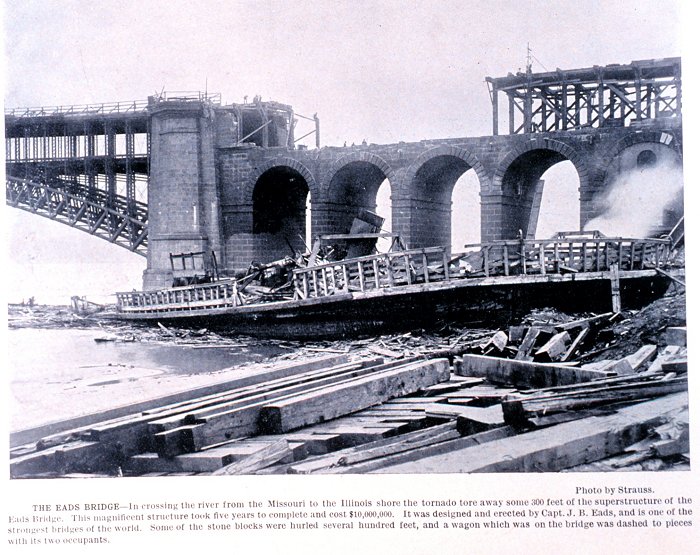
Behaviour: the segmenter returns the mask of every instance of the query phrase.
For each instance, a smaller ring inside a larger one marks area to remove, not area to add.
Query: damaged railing
[[[351,292],[364,292],[379,288],[438,282],[452,279],[503,276],[543,275],[609,271],[615,266],[621,271],[652,269],[663,267],[668,263],[671,241],[662,239],[589,238],[538,240],[508,240],[467,246],[470,251],[449,257],[444,247],[438,247],[389,253],[335,262],[294,270],[293,277],[295,296],[302,299]]]
[[[293,277],[295,296],[302,299],[313,297],[320,297],[342,292],[365,291],[385,287],[435,282],[450,279],[448,254],[443,246],[424,249],[401,251],[350,259],[294,270]]]
[[[137,292],[124,292],[116,293],[117,303],[117,309],[121,312],[136,312],[140,313],[161,312],[230,307],[238,306],[245,304],[238,289],[238,282],[234,279],[229,279],[206,284],[201,284],[153,291]]]
[[[617,265],[620,271],[651,269],[665,266],[668,262],[670,251],[670,241],[666,239],[643,238],[645,239],[592,237],[571,239],[517,240],[499,241],[485,244],[467,245],[467,249],[478,249],[458,257],[472,276],[520,275],[572,273],[609,271],[613,265]]]
[[[445,247],[436,247],[392,252],[326,263],[293,270],[291,278],[295,299],[309,299],[345,293],[366,292],[383,288],[429,284],[467,278],[487,278],[503,276],[541,276],[566,273],[607,272],[614,270],[620,272],[663,268],[668,263],[670,251],[670,239],[585,238],[566,239],[500,241],[470,246],[475,249],[450,257]],[[117,293],[117,309],[124,313],[156,313],[236,307],[266,301],[258,295],[252,301],[244,295],[245,284],[234,279],[227,279],[210,283],[184,286],[154,291]]]

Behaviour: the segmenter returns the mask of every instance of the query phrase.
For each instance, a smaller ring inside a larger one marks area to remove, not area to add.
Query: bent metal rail
[[[437,247],[393,252],[340,261],[294,270],[293,275],[294,299],[303,300],[345,293],[364,292],[386,288],[397,288],[414,285],[503,276],[546,277],[565,273],[622,272],[638,270],[652,270],[666,266],[670,256],[670,241],[666,239],[578,238],[574,239],[522,240],[504,241],[468,246],[471,250],[450,257],[444,247]],[[117,309],[124,313],[161,313],[242,306],[248,304],[236,280],[230,279],[217,282],[148,292],[117,293]]]

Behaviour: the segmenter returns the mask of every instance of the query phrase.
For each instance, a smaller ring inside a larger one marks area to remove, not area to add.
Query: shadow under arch
[[[375,212],[377,208],[377,194],[383,182],[387,179],[393,195],[395,179],[394,172],[389,164],[379,156],[366,152],[355,152],[342,157],[335,162],[327,173],[323,183],[325,211],[325,217],[320,228],[320,233],[349,233],[353,221],[363,210]]]
[[[261,262],[267,262],[306,251],[307,223],[307,203],[309,195],[314,196],[313,191],[317,189],[311,173],[301,164],[292,160],[293,164],[277,160],[269,162],[258,170],[256,179],[251,179],[250,197],[252,202],[252,233],[254,240],[253,250],[255,259]]]
[[[459,147],[450,145],[442,145],[430,149],[421,154],[408,168],[400,192],[401,202],[397,203],[395,219],[402,223],[397,229],[411,248],[419,248],[437,245],[449,246],[451,242],[453,213],[452,204],[453,193],[458,180],[470,170],[475,171],[479,189],[489,181],[482,164],[473,154]]]
[[[536,139],[508,153],[501,162],[496,170],[492,184],[492,193],[499,195],[501,207],[497,233],[488,239],[512,239],[518,237],[521,233],[525,236],[534,236],[536,220],[533,216],[533,209],[538,211],[544,183],[540,180],[545,172],[560,162],[568,161],[573,164],[579,179],[579,192],[585,190],[588,185],[588,169],[580,155],[571,147],[561,142],[548,139]],[[578,228],[582,224],[581,212],[581,199],[579,194],[578,203]],[[488,213],[482,212],[483,217],[488,217]]]

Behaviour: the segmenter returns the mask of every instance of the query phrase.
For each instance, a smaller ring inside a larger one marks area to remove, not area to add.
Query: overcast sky
[[[241,102],[246,94],[291,104],[299,114],[320,116],[322,145],[367,141],[377,143],[491,134],[491,110],[485,78],[524,69],[528,42],[535,56],[534,71],[566,69],[682,55],[680,1],[659,0],[497,1],[301,1],[147,0],[89,1],[5,0],[5,104],[9,107],[87,103],[140,99],[161,90],[204,90],[221,93],[225,102]],[[56,295],[94,294],[138,287],[146,260],[81,232],[5,207],[10,243],[12,301],[34,295],[41,301],[56,302]]]

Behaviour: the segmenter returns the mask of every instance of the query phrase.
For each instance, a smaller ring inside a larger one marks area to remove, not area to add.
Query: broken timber
[[[561,365],[537,363],[520,360],[503,359],[478,355],[463,355],[462,360],[462,367],[464,375],[468,376],[483,377],[494,383],[513,385],[517,387],[539,388],[583,382],[606,377],[607,373]]]
[[[656,380],[644,380],[631,381],[627,383],[607,384],[601,387],[596,387],[582,388],[572,391],[507,399],[501,403],[505,420],[510,424],[518,424],[529,418],[566,411],[578,410],[591,408],[612,403],[618,403],[642,399],[647,399],[688,390],[687,377],[675,378],[666,380],[659,376]]]
[[[677,393],[621,409],[612,415],[592,417],[556,425],[543,430],[539,430],[440,455],[425,458],[419,461],[400,464],[383,468],[378,472],[395,473],[407,472],[446,473],[499,472],[553,472],[596,461],[622,452],[625,448],[642,439],[650,428],[666,422],[688,407],[688,393]]]

